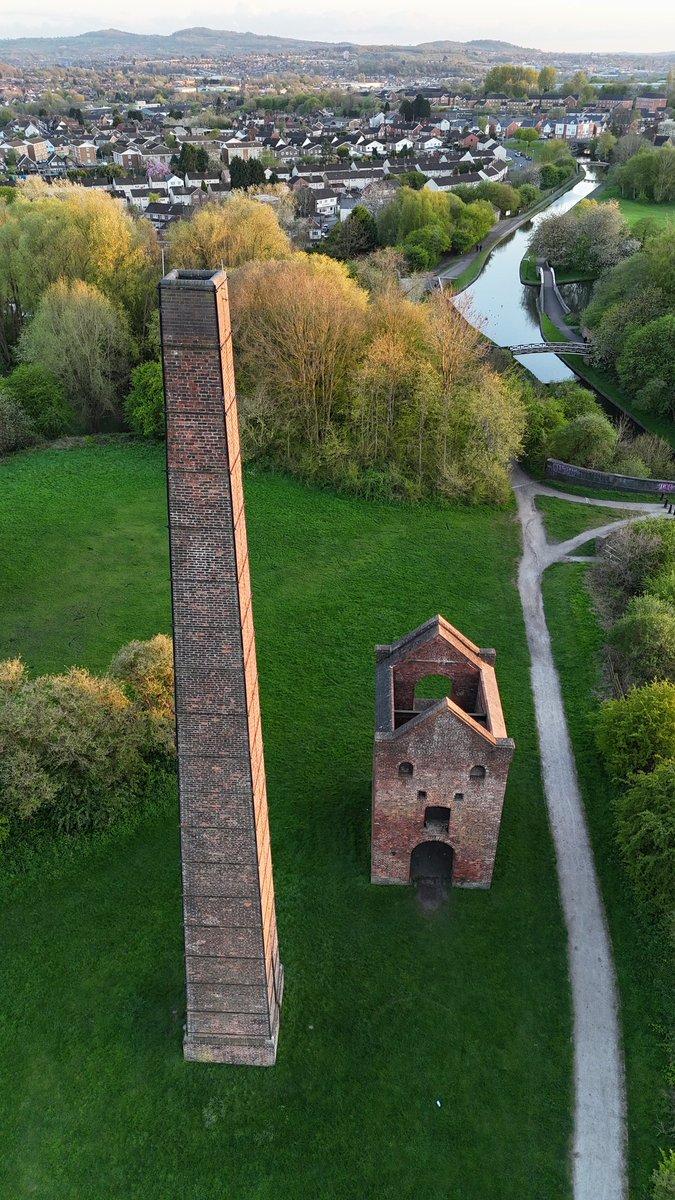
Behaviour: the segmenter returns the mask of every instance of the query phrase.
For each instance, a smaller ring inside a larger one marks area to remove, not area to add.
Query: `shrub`
[[[6,394],[0,393],[0,455],[6,454],[24,448],[33,444],[38,440],[37,433],[34,423],[15,400]]]
[[[629,875],[640,897],[656,917],[668,916],[675,907],[675,762],[662,762],[649,774],[638,774],[627,791],[619,795],[615,802],[617,821],[617,841]]]
[[[577,383],[560,383],[550,389],[560,402],[565,417],[570,420],[583,415],[594,414],[604,415],[594,393]]]
[[[606,416],[596,412],[589,412],[573,418],[556,434],[553,444],[555,456],[565,461],[579,466],[606,470],[611,464],[615,454],[619,433]]]
[[[649,578],[657,575],[667,563],[668,553],[666,543],[652,522],[641,522],[620,528],[608,537],[602,549],[600,561],[594,569],[593,577],[604,599],[614,608],[622,611],[628,599],[644,591]]]
[[[599,709],[596,740],[608,771],[615,780],[624,781],[641,772],[651,772],[660,762],[675,759],[675,684],[662,681],[631,689],[624,700],[606,700]]]
[[[652,1181],[654,1186],[653,1195],[653,1200],[671,1200],[675,1195],[675,1149],[667,1152],[661,1151],[661,1161],[658,1168],[652,1173]]]
[[[129,698],[143,709],[171,720],[174,718],[174,668],[172,639],[165,635],[159,634],[147,641],[133,641],[124,646],[112,660],[107,674],[120,682]]]
[[[540,196],[540,190],[532,184],[526,184],[520,186],[517,190],[518,191],[522,208],[527,208],[536,202]]]
[[[654,595],[635,596],[630,602],[623,616],[616,622],[609,635],[609,644],[613,649],[621,675],[628,685],[639,685],[655,679],[672,679],[675,675],[675,610],[668,601]]]
[[[136,367],[131,373],[131,389],[125,401],[125,417],[132,431],[141,436],[163,439],[165,435],[164,400],[162,367],[160,362],[151,361]]]
[[[102,829],[134,813],[150,794],[151,788],[173,752],[173,730],[171,722],[130,699],[116,679],[95,677],[76,667],[62,675],[28,679],[20,664],[12,661],[0,669],[0,817],[11,834],[17,834],[31,822],[58,832],[78,833]]]
[[[613,462],[611,466],[612,471],[625,476],[639,478],[649,478],[651,473],[645,462],[634,452],[630,446],[622,446],[617,451]]]
[[[645,433],[637,436],[630,443],[631,452],[635,453],[647,466],[652,477],[658,479],[670,479],[675,478],[675,462],[670,445],[666,440],[653,433]]]
[[[73,430],[75,419],[75,414],[58,379],[46,368],[38,363],[20,365],[14,370],[6,381],[6,387],[12,397],[32,420],[38,433],[42,436],[49,439],[58,437]]]
[[[672,407],[670,390],[667,383],[662,378],[653,378],[635,392],[636,407],[641,409],[661,415],[666,415],[670,413]]]

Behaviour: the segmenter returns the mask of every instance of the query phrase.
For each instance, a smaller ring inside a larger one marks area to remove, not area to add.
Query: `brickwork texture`
[[[506,733],[494,668],[495,650],[480,650],[441,617],[436,617],[395,644],[376,648],[376,725],[373,769],[371,882],[408,885],[411,881],[411,860],[415,849],[425,843],[440,842],[452,849],[452,886],[487,888],[491,885],[505,791],[515,744]],[[416,698],[416,687],[428,675],[447,678],[449,697],[433,700]]]
[[[279,961],[237,409],[226,273],[172,270],[160,283],[160,309],[167,434],[167,476],[171,563],[187,1003],[184,1055],[189,1060],[269,1066],[275,1062],[284,974]]]

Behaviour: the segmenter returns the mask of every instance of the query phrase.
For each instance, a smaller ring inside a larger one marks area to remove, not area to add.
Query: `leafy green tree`
[[[291,251],[290,244],[273,210],[266,204],[245,196],[235,196],[224,204],[211,203],[201,206],[190,221],[177,222],[171,228],[168,236],[170,260],[173,266],[185,268],[211,269],[223,263],[228,267],[236,267],[248,261],[287,257]]]
[[[185,141],[181,147],[179,154],[171,157],[171,167],[180,175],[193,174],[205,174],[209,168],[209,157],[208,150],[204,147],[199,147]]]
[[[659,411],[667,415],[675,415],[675,313],[669,313],[650,322],[629,334],[617,364],[618,374],[623,386],[637,392],[656,378],[664,383],[665,389]]]
[[[99,431],[104,417],[118,412],[120,395],[128,377],[129,341],[127,329],[119,312],[98,289],[79,280],[70,282],[62,279],[51,285],[43,295],[34,318],[22,334],[19,350],[23,362],[42,365],[58,379],[86,428],[95,432]]]
[[[597,720],[596,741],[610,775],[617,781],[624,782],[640,772],[652,772],[660,763],[675,760],[675,685],[666,681],[660,681],[630,689],[624,700],[607,700],[600,707]]]
[[[554,456],[566,462],[580,466],[598,469],[608,469],[615,454],[618,440],[618,430],[602,413],[590,413],[573,418],[555,436],[553,447]]]
[[[131,374],[131,386],[124,405],[125,417],[132,431],[139,436],[162,439],[165,435],[164,402],[162,366],[160,362],[153,361],[142,364],[134,369]]]
[[[650,911],[657,917],[671,916],[675,910],[675,761],[664,761],[657,764],[651,773],[640,773],[634,777],[628,790],[618,796],[615,802],[617,822],[617,841],[628,873],[639,895]],[[672,1179],[675,1186],[675,1173]]]
[[[656,596],[647,594],[634,597],[629,603],[625,613],[613,626],[609,635],[609,643],[614,653],[622,680],[629,686],[645,684],[655,679],[675,679],[675,608],[668,602]]]
[[[364,205],[356,205],[346,220],[338,222],[331,231],[324,244],[325,253],[337,259],[346,260],[371,252],[379,245],[376,220]]]
[[[555,88],[557,79],[557,71],[555,67],[545,67],[540,69],[538,79],[538,85],[541,92],[544,93],[551,92]]]
[[[33,422],[37,431],[41,436],[49,439],[58,437],[73,430],[75,418],[73,409],[66,396],[63,386],[54,374],[38,363],[30,363],[18,366],[4,382],[5,388]]]
[[[411,122],[414,117],[414,102],[408,99],[403,99],[399,105],[399,113],[402,119],[407,122]]]
[[[422,120],[430,117],[431,109],[429,100],[418,93],[413,102],[413,118],[417,120]]]

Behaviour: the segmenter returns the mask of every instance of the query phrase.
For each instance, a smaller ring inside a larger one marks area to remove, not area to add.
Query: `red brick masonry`
[[[243,489],[226,273],[173,270],[159,285],[167,437],[167,470],[173,615],[187,997],[187,1023],[183,1052],[188,1060],[271,1066],[276,1056],[283,973],[279,962]]]
[[[452,849],[452,885],[487,888],[491,884],[508,773],[515,746],[513,740],[507,737],[494,668],[495,652],[478,648],[438,615],[394,645],[377,647],[376,706],[372,809],[372,883],[411,883],[411,855],[423,843],[440,842]],[[416,699],[415,692],[420,681],[428,675],[443,675],[449,682],[449,696],[438,700]]]

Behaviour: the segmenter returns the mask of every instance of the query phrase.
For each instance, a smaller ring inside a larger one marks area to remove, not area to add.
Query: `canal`
[[[527,250],[532,231],[540,221],[553,213],[563,213],[579,202],[597,186],[598,178],[592,168],[586,167],[586,176],[525,225],[517,230],[495,248],[476,282],[461,294],[472,304],[468,315],[491,340],[501,346],[507,346],[544,341],[539,326],[537,307],[537,288],[523,285],[520,280],[520,263]],[[554,354],[537,354],[519,358],[520,362],[543,383],[556,382],[575,378],[570,369]],[[579,296],[567,300],[574,307],[579,304]],[[580,285],[570,285],[570,289],[578,289]]]

